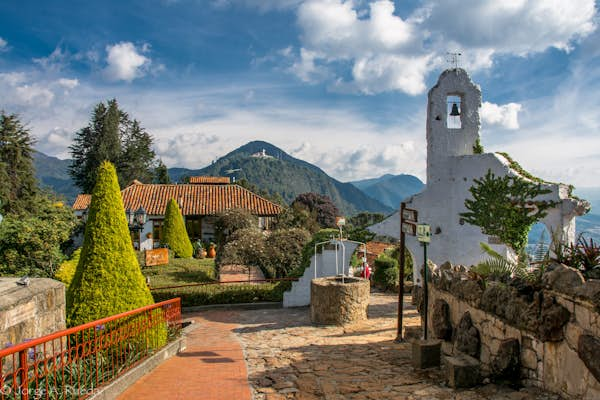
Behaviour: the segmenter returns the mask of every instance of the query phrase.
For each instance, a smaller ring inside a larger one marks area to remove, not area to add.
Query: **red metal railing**
[[[181,299],[176,298],[101,319],[61,331],[0,350],[0,400],[23,399],[80,399],[88,397],[98,391],[99,387],[113,380],[165,345],[170,337],[177,334],[181,326]]]

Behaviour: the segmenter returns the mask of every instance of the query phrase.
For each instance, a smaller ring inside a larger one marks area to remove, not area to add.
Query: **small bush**
[[[293,228],[289,229],[282,229],[274,231],[266,238],[266,242],[265,251],[266,255],[264,265],[265,269],[271,277],[285,277],[292,271],[300,267],[302,259],[302,254],[304,247],[311,239],[311,235],[307,230],[299,228]]]
[[[81,247],[74,252],[69,260],[63,262],[60,266],[54,277],[56,279],[64,283],[68,287],[72,280],[79,261],[80,256],[81,252]]]
[[[231,235],[228,242],[223,246],[218,259],[218,265],[236,264],[258,266],[263,264],[265,257],[265,239],[263,233],[256,228],[243,228],[236,231]]]
[[[231,240],[230,237],[234,232],[241,229],[256,228],[258,227],[258,221],[256,217],[250,214],[247,210],[241,209],[229,209],[218,214],[214,225],[216,242],[217,246],[221,247],[226,243]]]
[[[398,284],[399,276],[399,268],[397,260],[385,254],[381,254],[374,262],[374,267],[373,280],[375,284],[385,290],[393,288]]]
[[[157,302],[177,297],[181,298],[182,306],[186,307],[216,304],[227,304],[261,302],[281,302],[283,299],[283,292],[289,288],[290,282],[278,282],[277,283],[251,284],[205,285],[173,289],[157,290],[152,292],[154,299]]]

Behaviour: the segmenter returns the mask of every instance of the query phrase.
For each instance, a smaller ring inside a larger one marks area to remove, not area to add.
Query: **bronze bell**
[[[460,114],[457,103],[453,103],[452,106],[451,113],[450,111],[450,116],[459,116]]]

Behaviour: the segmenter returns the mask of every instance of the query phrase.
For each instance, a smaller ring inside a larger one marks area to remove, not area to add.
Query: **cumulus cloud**
[[[519,129],[518,113],[522,110],[522,105],[517,103],[510,103],[503,105],[499,105],[488,102],[483,102],[480,111],[480,115],[482,122],[492,125],[497,125],[507,129],[514,130]]]
[[[60,78],[57,82],[58,85],[68,90],[69,90],[73,89],[79,85],[79,83],[78,79],[74,79]]]
[[[5,50],[8,46],[8,44],[6,40],[4,40],[1,36],[0,39],[0,51],[1,51]]]
[[[574,0],[566,2],[561,0],[532,1],[518,0],[513,1],[447,0],[442,2],[429,0],[425,6],[428,16],[424,21],[424,28],[430,31],[444,41],[453,41],[469,49],[493,49],[497,52],[525,55],[530,53],[543,51],[550,47],[566,50],[570,49],[572,41],[587,36],[595,30],[594,19],[596,12],[594,0]]]
[[[204,154],[199,154],[198,149],[213,145],[219,142],[219,137],[214,134],[209,134],[196,132],[194,133],[180,133],[170,136],[164,140],[158,140],[156,145],[158,153],[166,164],[170,166],[191,166],[198,167],[207,165],[211,160],[206,158],[207,152]]]
[[[301,33],[301,49],[296,61],[289,70],[305,82],[330,81],[330,89],[370,94],[396,90],[413,96],[426,90],[425,79],[432,70],[444,66],[446,52],[456,50],[462,52],[461,66],[471,70],[490,68],[496,54],[509,54],[523,56],[553,47],[568,51],[574,42],[591,34],[596,28],[594,21],[596,11],[594,0],[576,0],[569,2],[555,0],[540,2],[519,0],[508,2],[473,0],[427,1],[406,18],[399,17],[392,0],[375,0],[367,3],[343,0],[307,0],[298,7],[297,18]],[[350,76],[346,72],[340,65],[349,67]]]
[[[121,42],[106,47],[107,55],[107,65],[104,71],[107,79],[116,81],[121,80],[129,82],[146,74],[151,63],[150,59],[142,54],[148,51],[147,45],[143,45],[139,50],[132,42]]]
[[[10,105],[48,107],[54,99],[55,95],[48,87],[36,82],[33,83],[29,82],[25,73],[20,73],[14,72],[12,73],[0,73],[0,91],[6,95],[5,101]]]

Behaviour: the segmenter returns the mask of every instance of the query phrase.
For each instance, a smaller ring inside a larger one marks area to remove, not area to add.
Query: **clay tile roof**
[[[88,208],[91,201],[91,195],[89,194],[79,194],[76,199],[73,205],[73,209],[76,210],[83,210]]]
[[[175,185],[145,184],[127,186],[121,192],[125,209],[136,210],[142,205],[149,215],[164,215],[167,203],[171,199],[175,199],[179,204],[184,215],[213,215],[228,209],[239,208],[245,209],[255,215],[270,216],[277,215],[283,210],[280,206],[238,185],[185,184]],[[78,195],[73,208],[77,210],[82,210],[88,207],[91,200],[91,195]]]
[[[230,182],[230,178],[228,177],[202,176],[191,176],[189,182],[191,184],[229,184]]]

